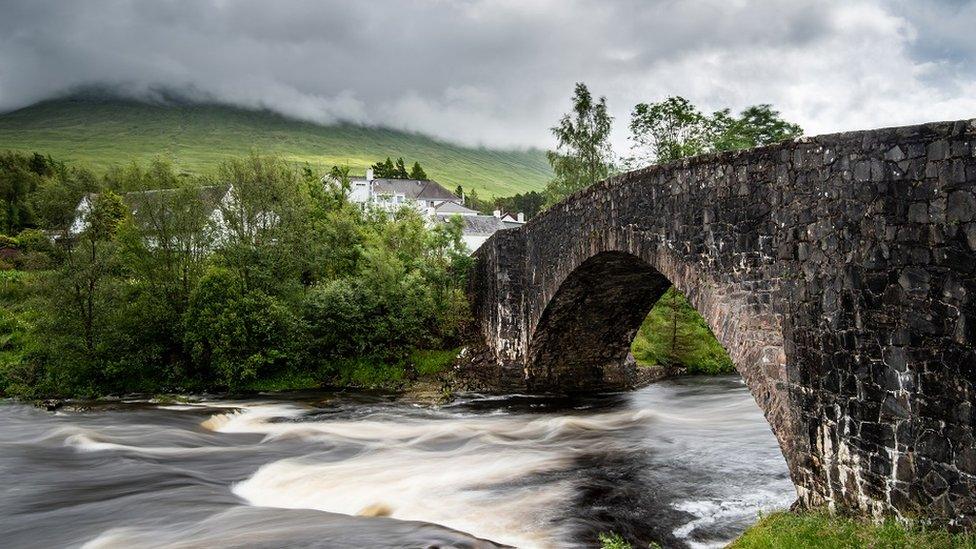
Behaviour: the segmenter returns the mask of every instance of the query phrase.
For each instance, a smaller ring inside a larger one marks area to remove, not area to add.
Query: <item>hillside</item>
[[[180,169],[191,172],[206,172],[226,158],[245,154],[252,150],[278,154],[290,161],[309,164],[324,171],[339,163],[351,166],[355,175],[363,173],[368,165],[380,159],[402,156],[407,162],[419,161],[430,177],[453,189],[458,183],[483,195],[505,196],[529,190],[541,190],[551,174],[544,153],[538,150],[510,151],[463,147],[416,134],[392,130],[348,125],[323,126],[289,119],[266,111],[252,111],[216,105],[156,105],[120,100],[65,99],[45,102],[0,115],[0,149],[36,151],[73,163],[83,163],[98,171],[131,161],[144,162],[157,155],[170,158]]]

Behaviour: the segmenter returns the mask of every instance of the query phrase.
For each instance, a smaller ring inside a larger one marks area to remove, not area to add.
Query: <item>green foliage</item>
[[[682,97],[669,97],[663,101],[649,104],[641,103],[634,107],[630,127],[637,158],[628,160],[628,164],[635,167],[651,159],[660,164],[703,153],[707,151],[713,138],[711,120],[703,114],[689,101]]]
[[[682,369],[691,374],[717,374],[734,372],[734,367],[727,353],[712,333],[703,319],[682,294],[672,287],[657,302],[639,329],[632,347],[632,351],[639,364],[647,365],[660,365],[672,372]]]
[[[52,246],[42,232],[27,230],[14,242],[29,254],[42,254],[52,262],[53,270],[0,272],[0,393],[32,396],[79,396],[140,391],[228,389],[235,391],[335,384],[392,387],[406,378],[412,351],[456,346],[470,317],[463,289],[471,260],[464,249],[458,220],[431,227],[410,207],[394,215],[362,210],[346,201],[343,189],[322,184],[317,175],[293,168],[279,158],[254,154],[224,163],[216,186],[206,178],[177,175],[171,162],[156,159],[146,168],[134,165],[110,171],[97,194],[90,195],[81,233]],[[442,356],[432,352],[418,355],[417,368],[433,372]]]
[[[437,350],[418,350],[413,351],[410,357],[410,362],[414,367],[415,371],[422,376],[433,375],[443,372],[449,369],[458,355],[459,349]]]
[[[515,214],[523,212],[528,220],[538,214],[544,208],[546,199],[543,194],[535,191],[531,191],[526,193],[521,193],[508,197],[495,198],[494,203],[495,207],[504,211]]]
[[[925,527],[921,525],[903,525],[892,519],[876,524],[860,519],[832,515],[825,511],[815,510],[801,513],[781,512],[763,517],[728,547],[735,549],[790,549],[800,547],[814,549],[833,549],[882,548],[899,549],[928,548],[933,549],[976,548],[976,534],[952,534],[942,529]]]
[[[557,149],[546,154],[555,175],[546,188],[547,201],[551,204],[558,202],[569,195],[609,176],[613,172],[612,152],[609,140],[612,122],[612,118],[608,113],[605,96],[595,101],[585,84],[577,82],[574,93],[572,113],[564,115],[556,126],[550,129],[557,140]]]
[[[797,124],[788,122],[782,119],[779,112],[775,110],[768,103],[749,107],[742,111],[738,117],[731,116],[728,109],[715,112],[712,118],[715,136],[713,142],[714,150],[721,151],[744,149],[773,144],[801,136],[803,132],[801,127]]]
[[[420,180],[427,180],[429,179],[426,173],[418,162],[415,162],[411,168],[409,175],[409,179]]]
[[[731,115],[729,109],[717,111],[711,115],[704,114],[688,100],[679,96],[673,96],[656,103],[639,103],[632,112],[630,125],[633,156],[624,160],[627,167],[634,168],[651,163],[665,163],[708,152],[734,150],[772,144],[802,135],[801,126],[782,120],[780,113],[767,104],[752,106],[742,111],[738,117]]]
[[[374,177],[378,178],[395,179],[405,179],[428,180],[427,175],[418,162],[414,163],[409,172],[402,157],[397,158],[395,162],[388,156],[385,161],[375,162],[371,167]]]
[[[608,533],[599,533],[599,540],[601,545],[601,549],[631,549],[634,547],[621,536],[613,532]]]
[[[206,273],[192,293],[185,319],[185,341],[196,362],[211,364],[219,384],[233,388],[263,376],[284,364],[291,353],[292,341],[296,323],[289,310],[274,298],[255,290],[247,290],[242,281],[225,269],[214,268]]]
[[[378,158],[382,158],[394,151],[405,158],[424,159],[423,168],[430,178],[453,186],[459,183],[493,197],[543,189],[551,174],[543,152],[538,150],[496,150],[455,145],[416,134],[381,128],[346,125],[323,126],[286,118],[264,111],[251,111],[215,105],[151,105],[131,101],[69,99],[45,102],[0,116],[0,148],[26,152],[41,151],[73,165],[88,165],[100,174],[119,164],[134,162],[145,165],[158,155],[169,156],[178,173],[209,174],[227,159],[244,155],[254,149],[281,156],[289,165],[306,165],[323,174],[333,165],[348,165],[356,173],[362,173]]]

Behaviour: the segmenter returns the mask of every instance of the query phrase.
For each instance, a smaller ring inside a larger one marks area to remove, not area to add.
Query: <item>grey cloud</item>
[[[614,145],[623,153],[628,112],[635,103],[681,93],[710,109],[771,101],[812,132],[976,115],[974,52],[965,18],[976,12],[973,3],[945,2],[934,10],[922,10],[906,0],[729,2],[722,0],[687,2],[631,0],[616,1],[422,0],[365,2],[222,0],[94,0],[83,2],[44,0],[0,1],[0,110],[9,110],[86,87],[98,86],[136,97],[159,98],[161,89],[193,98],[275,110],[286,115],[319,122],[347,121],[413,130],[464,143],[509,146],[550,146],[548,128],[567,107],[573,82],[585,80],[596,94],[606,95],[617,120]]]

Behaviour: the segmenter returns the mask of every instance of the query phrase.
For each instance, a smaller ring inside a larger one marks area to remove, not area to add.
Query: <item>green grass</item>
[[[411,353],[410,361],[417,373],[422,376],[435,375],[445,371],[450,368],[458,354],[459,349],[450,349],[448,350],[416,350]]]
[[[684,368],[688,374],[727,374],[735,371],[729,355],[708,327],[705,321],[681,293],[671,287],[656,303],[636,334],[632,347],[632,353],[640,366],[668,365],[672,364]],[[672,302],[676,311],[677,321],[677,338],[672,351]]]
[[[903,525],[891,519],[880,524],[876,524],[852,518],[833,516],[823,511],[810,511],[802,513],[780,512],[765,516],[728,547],[735,549],[790,549],[799,548],[822,549],[849,549],[868,548],[902,549],[924,548],[939,549],[962,548],[976,548],[976,534],[951,534],[945,530]]]
[[[459,183],[467,190],[477,190],[481,197],[510,195],[543,188],[551,173],[543,152],[538,150],[519,151],[464,147],[407,132],[342,124],[327,126],[293,120],[265,111],[254,111],[215,105],[155,105],[119,100],[67,99],[45,102],[0,115],[0,149],[47,153],[57,159],[89,166],[99,173],[112,166],[134,161],[144,164],[155,156],[169,157],[181,170],[196,173],[209,172],[222,161],[246,154],[252,149],[264,153],[275,153],[296,164],[307,163],[322,171],[337,165],[349,165],[355,174],[362,174],[371,163],[385,158],[402,156],[409,163],[419,160],[429,176],[453,190]]]

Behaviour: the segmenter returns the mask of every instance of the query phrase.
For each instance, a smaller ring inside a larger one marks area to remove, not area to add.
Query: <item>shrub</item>
[[[229,388],[239,388],[245,383],[272,372],[278,366],[285,364],[291,355],[291,337],[296,324],[287,308],[272,297],[256,291],[245,292],[241,283],[230,271],[214,268],[207,272],[193,291],[184,321],[185,329],[184,339],[193,358],[208,375]]]
[[[20,249],[25,252],[36,252],[50,254],[54,253],[54,245],[48,236],[42,231],[38,229],[25,229],[19,233],[16,239]]]

